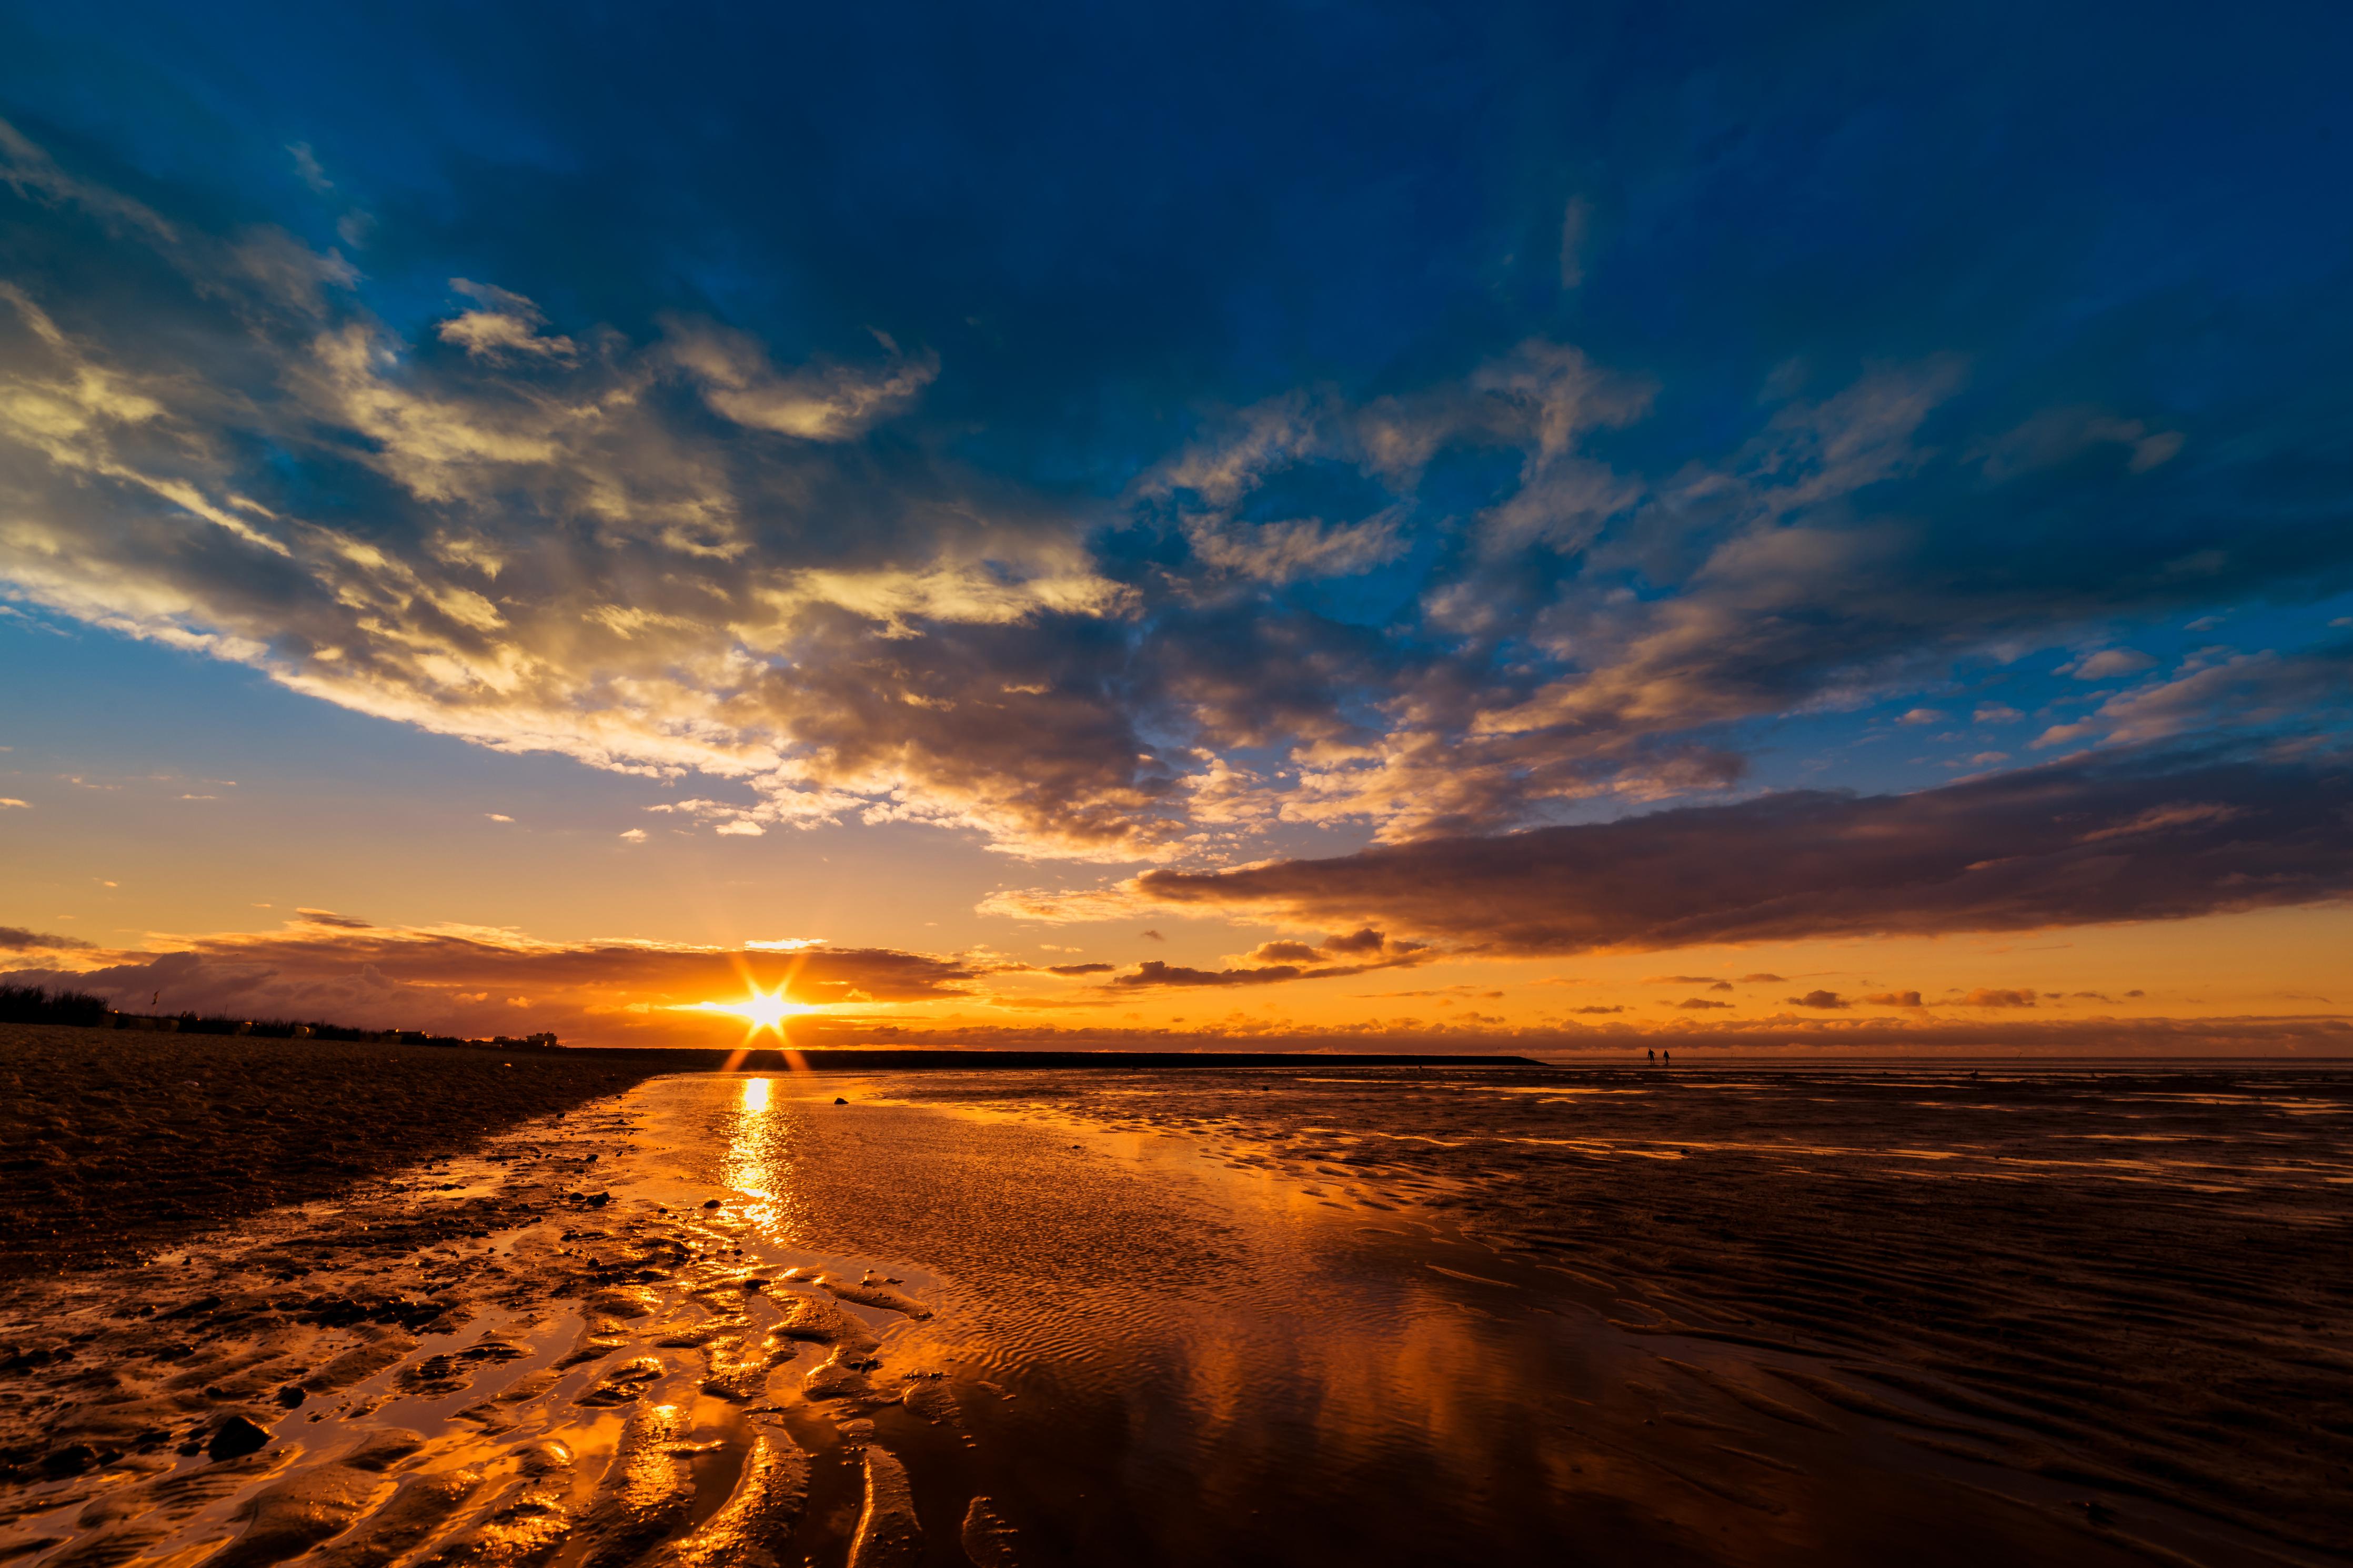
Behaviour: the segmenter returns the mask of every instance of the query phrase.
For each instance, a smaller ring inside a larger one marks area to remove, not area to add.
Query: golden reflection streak
[[[775,1235],[781,1210],[777,1194],[768,1185],[776,1173],[763,1136],[771,1109],[774,1079],[765,1076],[745,1077],[724,1164],[727,1184],[754,1200],[744,1211],[754,1224]]]

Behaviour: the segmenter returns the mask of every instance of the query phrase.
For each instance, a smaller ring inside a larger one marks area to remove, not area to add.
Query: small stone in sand
[[[58,1450],[46,1457],[42,1462],[43,1470],[51,1478],[63,1478],[79,1474],[99,1462],[99,1455],[88,1444],[74,1444]]]
[[[278,1403],[290,1409],[299,1406],[307,1399],[309,1391],[298,1384],[288,1384],[278,1389],[276,1396]]]
[[[723,1206],[721,1199],[713,1198],[705,1202],[702,1206],[706,1209],[715,1209]]]
[[[846,1105],[849,1102],[844,1098],[837,1097],[833,1103],[837,1105]]]
[[[216,1461],[237,1458],[258,1451],[268,1442],[269,1431],[240,1415],[233,1415],[216,1431],[206,1447],[206,1456]]]

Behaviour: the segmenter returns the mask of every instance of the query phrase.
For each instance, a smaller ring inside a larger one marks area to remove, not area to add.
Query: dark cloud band
[[[1736,805],[1665,811],[1604,825],[1553,827],[1493,837],[1452,837],[1218,873],[1148,872],[1134,885],[1145,898],[1165,903],[1260,910],[1314,923],[1373,921],[1497,956],[1660,950],[1707,943],[1997,930],[2176,918],[2336,900],[2353,892],[2353,773],[2341,754],[2235,759],[2163,757],[2073,761],[1902,795],[1863,796],[1820,791],[1786,792]]]
[[[93,944],[79,939],[11,926],[0,926],[0,952],[68,951],[90,948]]]

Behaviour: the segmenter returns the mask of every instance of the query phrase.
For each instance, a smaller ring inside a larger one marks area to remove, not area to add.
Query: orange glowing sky
[[[1222,976],[1271,967],[1260,950],[1345,935],[1289,921],[1150,902],[1098,870],[1066,879],[1085,898],[1062,910],[1005,896],[1009,883],[1043,880],[934,828],[902,825],[723,839],[681,829],[624,844],[497,793],[427,809],[378,795],[358,773],[324,784],[342,810],[318,810],[266,774],[211,802],[181,802],[176,781],[95,775],[60,788],[20,773],[10,787],[42,798],[1,818],[19,877],[7,889],[6,921],[92,946],[23,952],[23,968],[117,984],[121,1005],[299,1016],[486,1034],[553,1029],[574,1043],[776,1043],[753,996],[773,996],[782,1037],[803,1043],[1214,1044],[1220,1040],[1614,1051],[1655,1037],[1761,1048],[1788,1040],[1942,1043],[2060,1050],[2341,1049],[2348,1001],[2330,982],[2353,947],[2353,912],[2337,904],[2025,930],[1715,942],[1648,951],[1495,956],[1385,933],[1385,949],[1291,967],[1355,971],[1261,984],[1116,986],[1148,962]],[[544,763],[491,757],[483,770],[527,781]]]

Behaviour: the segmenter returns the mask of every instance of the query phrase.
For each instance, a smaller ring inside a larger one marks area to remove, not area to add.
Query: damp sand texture
[[[461,1152],[492,1132],[622,1089],[648,1075],[649,1066],[581,1052],[536,1052],[129,1032],[36,1025],[0,1025],[0,1279],[135,1258],[213,1226],[343,1191],[355,1182],[431,1156]]]
[[[2249,1518],[2214,1450],[2242,1443],[2212,1411],[2179,1411],[2168,1473],[2084,1427],[2110,1324],[2086,1317],[2085,1355],[2044,1369],[2043,1399],[1992,1392],[1908,1360],[1898,1327],[1865,1344],[1842,1320],[1810,1336],[1757,1315],[1744,1262],[1718,1279],[1631,1267],[1632,1253],[1589,1247],[1571,1264],[1510,1234],[1558,1234],[1560,1206],[1672,1202],[1712,1226],[1739,1226],[1746,1181],[1662,1186],[1656,1173],[1713,1153],[1816,1173],[1804,1202],[1836,1205],[1840,1182],[1884,1206],[1907,1166],[1949,1169],[1961,1152],[1953,1083],[1650,1083],[1550,1075],[1419,1079],[1288,1073],[1090,1081],[669,1077],[435,1163],[142,1265],[15,1286],[0,1316],[21,1352],[0,1380],[9,1462],[0,1551],[11,1563],[776,1564],[2050,1563],[2342,1562],[2327,1474],[2346,1454],[2330,1413],[2345,1384],[2324,1329],[2257,1354],[2308,1367],[2267,1433],[2303,1422],[2307,1469],[2264,1459],[2285,1508]],[[2327,1224],[2342,1088],[2281,1082],[2193,1095],[2031,1088],[2069,1143],[2136,1124],[2157,1134],[2103,1175],[2052,1178],[2039,1204],[2054,1214],[2090,1201],[2070,1184],[2194,1163],[2144,1229],[2241,1207]],[[1889,1256],[1884,1219],[1810,1226],[1784,1267],[1848,1282],[1926,1338],[1968,1269],[2048,1244],[1963,1237]],[[1968,1153],[1997,1188],[2062,1150],[2026,1130]],[[1674,1226],[1651,1225],[1638,1244],[1671,1263],[1717,1255]],[[2173,1334],[2196,1315],[2160,1293],[2113,1311]],[[2035,1310],[2062,1314],[2090,1283],[2052,1272]],[[1558,1146],[1635,1173],[1598,1173],[1510,1152]],[[2238,1155],[2210,1132],[2301,1128]],[[1995,1368],[2006,1379],[2042,1353],[2028,1342]],[[2122,1212],[2088,1207],[2069,1246]]]

